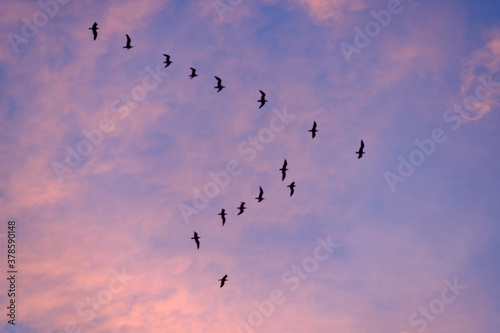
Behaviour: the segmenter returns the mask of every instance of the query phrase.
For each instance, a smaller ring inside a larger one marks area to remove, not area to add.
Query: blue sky
[[[500,90],[500,4],[494,1],[401,1],[402,11],[370,38],[368,46],[356,45],[356,29],[376,24],[370,11],[384,12],[393,1],[341,0],[268,0],[258,3],[243,1],[219,17],[213,1],[99,1],[59,3],[57,12],[50,18],[35,1],[6,1],[0,5],[0,28],[4,36],[0,50],[0,150],[1,162],[0,203],[5,220],[17,220],[19,309],[15,328],[4,319],[0,324],[5,332],[304,332],[495,332],[500,326],[499,313],[499,203],[498,114]],[[33,37],[23,35],[23,17],[33,23],[33,14],[48,18]],[[341,44],[346,43],[360,51],[345,57]],[[279,171],[286,158],[289,171],[283,182]],[[199,251],[191,238],[195,230],[202,237]],[[267,104],[259,110],[260,89],[266,92]],[[97,41],[88,29],[95,21],[99,26]],[[126,33],[132,38],[133,49],[123,49]],[[316,120],[319,131],[314,139],[308,131]],[[356,158],[361,139],[365,144],[365,156]],[[217,94],[215,75],[227,87]],[[171,55],[173,64],[164,69],[164,53]],[[228,215],[224,227],[218,214],[223,207]],[[248,209],[239,217],[237,207],[244,200]],[[264,190],[264,202],[256,202],[260,185]],[[190,67],[196,68],[199,76],[189,80]],[[221,289],[218,280],[227,273],[229,279]],[[295,194],[290,197],[288,184],[295,180]],[[27,43],[11,43],[13,34]],[[2,291],[1,304],[10,301]]]

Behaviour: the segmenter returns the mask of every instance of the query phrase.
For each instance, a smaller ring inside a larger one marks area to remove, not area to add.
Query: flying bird
[[[355,153],[358,154],[358,159],[359,159],[366,153],[363,151],[364,147],[364,143],[362,139],[361,141],[361,145],[359,149],[360,150]]]
[[[312,133],[312,138],[315,138],[316,134],[316,132],[318,132],[316,128],[317,128],[317,125],[315,121],[314,121],[312,129],[308,131]]]
[[[128,34],[126,34],[127,41],[126,46],[125,46],[122,48],[130,49],[134,46],[129,45],[131,44],[131,40]]]
[[[97,36],[97,30],[100,29],[96,26],[98,25],[95,21],[91,28],[89,28],[90,31],[91,29],[93,33],[93,37],[94,41],[96,40]]]
[[[196,69],[194,68],[190,68],[192,72],[190,75],[190,79],[194,78],[194,77],[198,76],[196,73]]]
[[[291,184],[286,187],[289,187],[290,189],[290,196],[292,196],[294,194],[295,182],[292,182]]]
[[[218,280],[221,281],[220,288],[222,288],[227,280],[227,274],[221,279]]]
[[[261,103],[261,104],[259,108],[259,109],[263,107],[267,101],[265,98],[266,94],[261,90],[258,91],[261,93],[261,97],[260,100],[257,101]]]
[[[258,202],[260,202],[264,200],[263,195],[263,191],[262,187],[258,187],[260,188],[260,192],[258,197],[254,198],[258,200]]]
[[[194,232],[194,237],[190,238],[193,239],[194,239],[196,243],[197,247],[198,250],[200,245],[199,239],[202,238],[198,236],[197,232]]]
[[[236,215],[241,215],[244,211],[246,208],[245,206],[244,208],[245,202],[241,202],[240,206],[236,208],[238,208],[240,210],[238,214]]]
[[[166,58],[167,59],[163,62],[166,64],[165,67],[166,68],[172,63],[174,62],[170,61],[170,55],[164,54],[163,54]]]
[[[288,169],[286,168],[287,164],[286,158],[284,161],[283,167],[280,169],[278,170],[282,171],[282,180],[283,182],[286,176],[286,172]]]
[[[225,216],[226,216],[225,209],[222,209],[220,213],[217,215],[220,215],[222,219],[222,225],[223,227],[226,221]]]
[[[218,92],[219,92],[224,88],[226,87],[221,85],[222,80],[219,77],[215,76],[216,79],[218,83],[216,84],[218,85],[213,88],[218,89],[217,93]]]

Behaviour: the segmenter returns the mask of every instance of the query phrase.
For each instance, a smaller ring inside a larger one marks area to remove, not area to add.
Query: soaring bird
[[[222,288],[227,280],[227,274],[221,279],[218,280],[221,281],[220,288]]]
[[[259,109],[263,107],[267,101],[265,98],[266,94],[261,90],[258,91],[261,93],[261,97],[260,100],[257,101],[261,103],[261,104],[259,108]]]
[[[198,76],[196,73],[196,69],[194,68],[190,68],[192,72],[190,75],[190,79],[194,78],[194,77]]]
[[[197,247],[198,250],[200,245],[199,239],[202,238],[198,236],[197,232],[194,232],[194,237],[190,238],[193,239],[194,239],[196,243]]]
[[[260,202],[264,200],[263,195],[263,191],[262,187],[258,187],[260,188],[260,192],[258,197],[254,198],[258,200],[258,202]]]
[[[165,67],[166,68],[172,63],[174,62],[170,61],[170,55],[164,54],[163,54],[166,58],[167,59],[163,62],[166,64]]]
[[[246,208],[245,206],[244,208],[245,202],[241,202],[240,206],[236,208],[238,208],[240,210],[238,214],[236,215],[241,215],[244,211]]]
[[[222,225],[223,227],[226,221],[225,216],[226,216],[225,209],[222,209],[220,213],[217,215],[220,215],[222,219]]]
[[[355,153],[358,154],[358,159],[359,159],[366,153],[363,151],[364,147],[364,143],[362,139],[361,141],[361,145],[359,149],[360,150]]]
[[[312,132],[312,138],[315,138],[316,134],[316,132],[318,132],[316,128],[317,128],[317,125],[315,121],[314,120],[313,126],[311,130],[308,131],[311,132]]]
[[[295,182],[292,182],[291,184],[286,187],[289,187],[290,189],[290,196],[292,196],[294,194]]]
[[[280,169],[278,170],[282,171],[282,180],[283,182],[286,176],[286,172],[288,169],[286,168],[287,164],[286,158],[284,161],[283,167]]]
[[[221,85],[222,80],[219,77],[215,76],[216,79],[218,83],[216,84],[218,85],[213,88],[218,89],[217,93],[218,92],[219,92],[224,88],[226,87]]]
[[[126,34],[127,41],[126,46],[125,46],[122,48],[130,49],[134,46],[129,45],[131,44],[131,40],[128,34]]]
[[[90,31],[91,29],[93,33],[93,37],[94,41],[96,40],[97,36],[97,30],[100,29],[96,26],[98,25],[95,21],[91,28],[89,28]]]

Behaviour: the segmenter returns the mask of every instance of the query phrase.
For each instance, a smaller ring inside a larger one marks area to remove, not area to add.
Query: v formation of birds
[[[260,103],[259,110],[269,101],[265,99],[266,94],[260,89],[261,98],[256,101]],[[97,38],[98,34],[98,25],[95,21],[91,28],[88,29],[92,31],[94,42]],[[284,181],[286,177],[287,166],[288,164],[286,158],[280,170],[282,175],[282,181]],[[226,87],[222,85],[222,81],[218,76],[214,76],[218,84],[213,88],[217,89],[217,93]],[[356,152],[359,160],[365,154],[364,149],[364,142],[361,139],[360,149]],[[191,239],[195,241],[198,251],[200,247],[200,237],[195,230],[194,235]],[[314,121],[312,129],[307,132],[311,132],[312,138],[314,139],[318,131],[316,121]],[[173,63],[169,54],[163,54],[165,57],[165,68],[169,67]],[[126,34],[126,45],[122,48],[129,49],[133,48],[130,36]],[[219,214],[222,220],[222,226],[224,226],[226,222],[226,210],[223,208]],[[264,193],[262,187],[259,187],[259,195],[255,198],[258,202],[262,202],[264,199],[263,195]],[[240,206],[236,207],[238,210],[238,215],[242,215],[246,208],[245,206],[245,202],[241,202]],[[290,197],[294,195],[295,183],[293,180],[287,187],[290,189]],[[190,68],[191,72],[189,76],[192,79],[198,76],[195,68]],[[225,274],[222,279],[219,279],[220,283],[220,288],[222,288],[227,280],[227,274]]]

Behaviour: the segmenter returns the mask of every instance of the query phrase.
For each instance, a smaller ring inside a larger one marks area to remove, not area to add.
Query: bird
[[[287,164],[287,160],[285,158],[283,165],[284,166],[280,169],[278,170],[282,171],[282,180],[283,182],[286,176],[286,172],[288,169],[286,168]]]
[[[261,97],[260,100],[257,101],[261,103],[261,104],[259,108],[259,109],[263,107],[267,101],[265,98],[265,96],[266,94],[261,90],[258,91],[261,93]]]
[[[263,190],[262,187],[258,187],[260,188],[260,192],[258,197],[254,198],[258,200],[258,202],[260,202],[264,200],[263,196],[262,198],[263,194]]]
[[[220,286],[220,288],[222,288],[227,280],[227,274],[221,279],[218,280],[221,281]]]
[[[130,49],[134,46],[129,45],[131,44],[131,40],[128,34],[126,34],[127,41],[126,46],[125,46],[122,48]]]
[[[238,214],[236,215],[241,215],[244,211],[246,208],[245,206],[244,208],[245,202],[241,202],[240,206],[236,208],[238,208],[240,210]]]
[[[98,25],[95,21],[91,28],[89,28],[90,31],[91,29],[93,33],[93,37],[94,41],[96,40],[97,36],[97,30],[100,29],[96,26]]]
[[[194,77],[198,76],[196,73],[196,69],[194,68],[190,68],[192,72],[190,75],[190,79],[194,78]]]
[[[193,239],[194,239],[196,243],[197,247],[198,250],[200,245],[199,239],[202,238],[198,236],[197,232],[194,232],[194,237],[190,238]]]
[[[360,150],[355,153],[358,154],[358,159],[359,159],[366,153],[363,151],[364,147],[364,143],[362,139],[361,141],[361,145],[359,149]]]
[[[317,125],[315,121],[314,121],[312,129],[308,131],[312,133],[312,138],[315,138],[316,134],[316,132],[318,132],[316,128],[317,128]]]
[[[174,62],[170,61],[170,55],[164,54],[163,54],[166,58],[165,62],[164,63],[166,64],[165,67],[166,68],[172,63]]]
[[[217,215],[220,215],[222,218],[222,225],[223,227],[226,221],[225,216],[226,216],[225,209],[222,209],[220,213]]]
[[[292,196],[294,194],[295,182],[292,182],[291,184],[286,187],[289,187],[290,189],[290,196]]]
[[[217,93],[218,92],[219,92],[224,88],[226,87],[221,85],[222,80],[219,77],[215,76],[216,79],[218,83],[216,84],[218,85],[213,88],[218,89]]]

